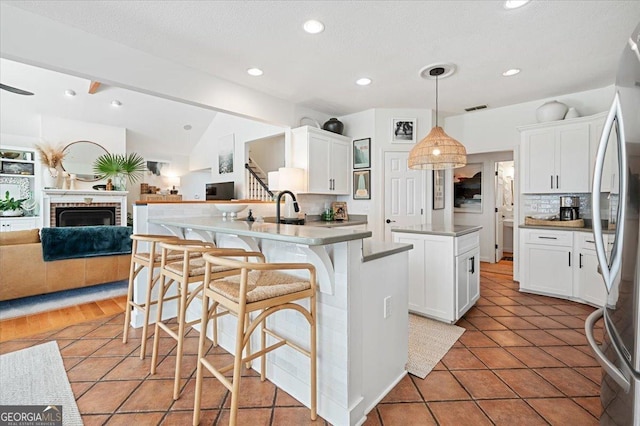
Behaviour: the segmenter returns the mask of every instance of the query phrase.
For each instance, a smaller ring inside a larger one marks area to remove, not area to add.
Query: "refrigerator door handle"
[[[631,386],[630,382],[622,373],[604,354],[593,336],[594,323],[604,316],[604,310],[601,308],[589,315],[585,323],[585,334],[589,344],[593,351],[596,359],[603,369],[625,392],[629,392]]]
[[[602,229],[602,220],[600,206],[600,193],[605,156],[610,134],[617,119],[618,126],[617,137],[620,179],[620,194],[626,194],[627,180],[626,147],[624,131],[624,126],[619,96],[616,91],[613,103],[607,116],[599,144],[594,169],[594,177],[592,187],[592,205],[593,227],[597,258],[602,271],[602,275],[608,292],[610,291],[619,272],[622,259],[622,250],[618,249],[623,245],[624,225],[624,219],[618,216],[615,243],[612,252],[612,257],[610,265],[607,260]],[[624,213],[626,206],[626,197],[622,196],[619,200],[618,212]]]

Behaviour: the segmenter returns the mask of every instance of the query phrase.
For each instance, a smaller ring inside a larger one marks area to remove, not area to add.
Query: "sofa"
[[[0,232],[0,301],[7,300],[106,283],[128,279],[130,263],[130,238],[123,238],[127,231],[118,230],[119,241],[115,251],[113,248],[104,249],[98,246],[97,250],[86,249],[86,243],[82,246],[86,251],[75,256],[68,253],[59,240],[67,242],[67,246],[79,246],[64,232],[77,234],[80,240],[87,240],[86,235],[96,234],[90,229],[78,229],[91,227],[76,227],[65,230],[52,228],[42,228],[48,242],[53,240],[53,248],[61,253],[43,253],[43,245],[39,229],[20,231]],[[45,254],[50,258],[60,258],[60,260],[45,261]],[[126,254],[127,243],[129,248]]]

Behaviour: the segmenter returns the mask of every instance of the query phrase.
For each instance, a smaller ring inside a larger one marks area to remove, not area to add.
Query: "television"
[[[206,183],[206,200],[230,200],[235,198],[234,189],[234,182],[223,182],[219,183]]]

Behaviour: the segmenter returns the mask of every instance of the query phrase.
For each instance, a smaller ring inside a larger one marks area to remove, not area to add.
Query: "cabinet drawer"
[[[531,244],[538,244],[562,246],[572,246],[573,232],[567,231],[558,231],[536,230],[526,230],[524,242]]]
[[[479,246],[479,232],[473,232],[473,233],[458,237],[455,238],[454,247],[454,255],[458,255],[467,252],[472,249]]]
[[[579,249],[590,250],[596,250],[595,245],[595,241],[593,233],[581,232],[576,232],[577,239],[578,245],[577,245]]]

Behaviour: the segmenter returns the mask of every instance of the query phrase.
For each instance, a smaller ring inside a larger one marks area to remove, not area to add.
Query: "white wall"
[[[246,142],[265,137],[283,133],[285,129],[283,127],[275,126],[243,118],[225,114],[217,114],[207,130],[190,154],[189,161],[189,170],[211,169],[211,174],[209,182],[218,182],[235,181],[236,198],[242,198],[244,193],[244,168],[246,151],[245,146]],[[234,144],[234,162],[233,173],[218,174],[218,144],[221,139],[233,134]]]
[[[285,138],[284,134],[249,142],[247,143],[248,147],[249,155],[254,162],[266,173],[270,171],[276,171],[281,167],[285,167]]]
[[[609,109],[614,95],[614,86],[608,86],[604,88],[570,94],[492,109],[478,111],[445,118],[445,129],[448,134],[461,142],[466,147],[468,154],[497,151],[512,150],[514,146],[519,144],[520,137],[516,127],[536,123],[536,109],[544,103],[554,99],[576,108],[582,116],[592,115]]]

